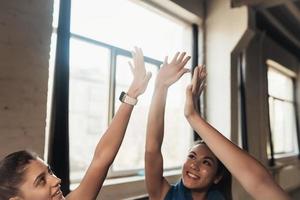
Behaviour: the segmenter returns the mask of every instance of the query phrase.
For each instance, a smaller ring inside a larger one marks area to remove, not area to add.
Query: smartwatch
[[[133,106],[136,105],[138,100],[129,96],[128,95],[128,94],[123,91],[123,93],[122,91],[119,97],[119,100],[122,102]]]

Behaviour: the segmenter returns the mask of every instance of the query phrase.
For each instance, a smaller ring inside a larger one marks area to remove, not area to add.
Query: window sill
[[[298,159],[298,155],[295,154],[293,155],[282,157],[284,156],[275,158],[275,166],[273,166],[269,167],[269,169],[273,174],[277,174],[281,172],[282,170],[295,166],[300,167],[300,160]]]
[[[298,157],[298,154],[292,154],[283,156],[279,157],[276,157],[275,160],[276,165],[292,165],[299,164],[299,160],[300,161]]]
[[[145,180],[145,176],[143,175],[137,175],[135,176],[130,176],[118,178],[107,178],[104,182],[103,187],[108,186],[127,183],[140,181],[144,181]],[[181,169],[176,169],[178,170],[171,170],[164,172],[164,175],[167,179],[172,177],[174,176],[178,177],[177,176],[181,175]]]
[[[105,180],[102,188],[101,191],[98,196],[97,199],[125,199],[129,200],[143,198],[143,197],[147,197],[147,193],[145,185],[145,176],[143,175],[136,175],[138,176],[133,176],[118,178],[109,178]],[[172,170],[164,172],[164,175],[171,185],[177,182],[181,176],[181,169],[176,169],[178,170]],[[79,183],[75,184],[72,184],[71,187],[72,190],[76,188],[79,184]]]

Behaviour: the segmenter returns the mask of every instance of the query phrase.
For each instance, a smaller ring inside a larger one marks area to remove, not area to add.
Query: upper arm
[[[278,200],[290,200],[290,198],[284,190],[278,185],[274,181],[271,176],[267,177],[259,177],[257,178],[261,180],[255,185],[253,185],[249,192],[252,197],[257,200],[263,200],[267,199]]]
[[[170,184],[167,181],[163,176],[163,160],[162,156],[160,152],[147,152],[146,150],[145,157],[145,165],[146,181],[146,185],[147,189],[150,199],[164,199],[165,195],[166,195],[170,188]]]

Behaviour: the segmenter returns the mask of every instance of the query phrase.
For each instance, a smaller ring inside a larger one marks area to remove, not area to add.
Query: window
[[[162,16],[133,1],[121,0],[104,1],[92,0],[77,0],[72,2],[70,53],[70,78],[69,111],[71,183],[78,183],[82,178],[92,158],[95,147],[111,120],[120,103],[118,99],[120,92],[127,89],[132,79],[130,70],[127,62],[131,59],[130,51],[135,45],[143,48],[147,70],[152,72],[152,77],[147,90],[141,97],[131,116],[129,124],[122,146],[109,172],[108,177],[135,175],[139,174],[144,167],[144,151],[146,131],[147,115],[153,91],[155,77],[165,55],[173,56],[176,51],[185,51],[191,55],[191,25],[170,17]],[[186,74],[181,80],[169,89],[169,97],[166,110],[165,141],[163,145],[164,165],[165,169],[177,169],[184,160],[192,141],[192,131],[184,117],[183,112],[185,88],[191,77]]]
[[[274,157],[277,158],[285,156],[294,155],[298,153],[297,135],[296,122],[296,115],[294,96],[294,87],[293,78],[295,77],[295,73],[273,61],[268,60],[268,82],[269,104],[269,112],[270,122],[271,134],[273,145],[273,149]]]

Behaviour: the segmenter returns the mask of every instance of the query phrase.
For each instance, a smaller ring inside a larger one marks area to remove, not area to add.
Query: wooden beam
[[[285,5],[289,11],[298,22],[300,23],[300,11],[297,6],[293,3],[289,1],[285,3]]]
[[[267,18],[270,23],[274,26],[287,38],[299,48],[300,48],[300,42],[298,38],[293,35],[295,34],[293,34],[289,31],[274,17],[273,16],[273,15],[268,12],[268,11],[264,9],[260,11],[262,12],[261,13]]]
[[[231,1],[232,7],[249,6],[257,7],[262,8],[267,8],[283,4],[287,2],[291,2],[293,0],[233,0]]]

